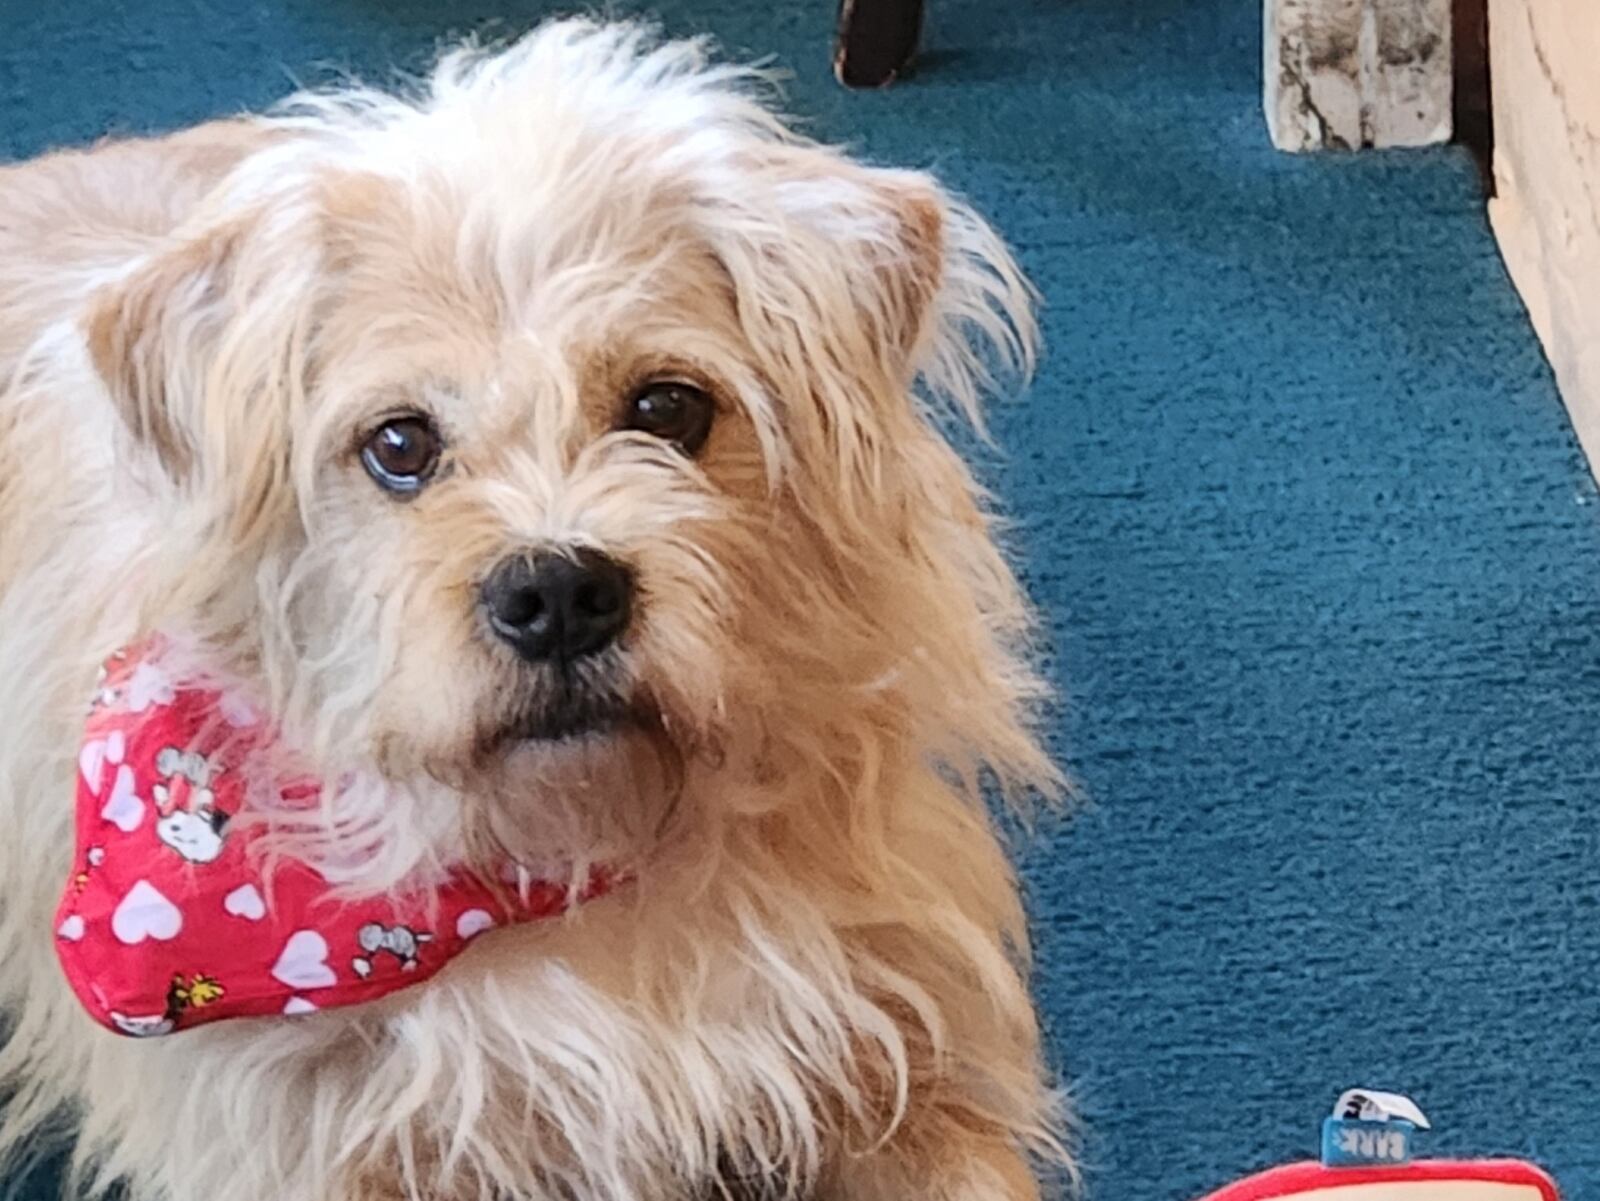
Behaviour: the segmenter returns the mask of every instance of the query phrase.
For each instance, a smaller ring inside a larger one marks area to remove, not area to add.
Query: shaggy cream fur
[[[1031,365],[1030,291],[992,230],[925,175],[868,168],[790,133],[769,107],[765,80],[634,28],[565,21],[500,50],[452,52],[413,96],[352,88],[297,98],[276,115],[66,153],[0,171],[0,987],[13,1026],[0,1065],[11,1099],[0,1140],[16,1151],[69,1114],[78,1122],[77,1185],[175,1201],[505,1197],[664,1201],[731,1191],[854,1201],[1024,1201],[1042,1162],[1062,1159],[1060,1106],[1041,1066],[1016,884],[979,792],[989,778],[1016,795],[1054,791],[1058,776],[1028,727],[1041,687],[1027,665],[1028,615],[971,475],[937,431],[940,406],[976,415],[991,372]],[[121,1040],[92,1027],[57,976],[50,913],[70,866],[74,753],[100,658],[150,628],[173,633],[194,671],[255,691],[298,756],[345,785],[309,821],[268,814],[276,844],[368,892],[415,884],[442,864],[502,857],[625,864],[634,882],[554,923],[491,932],[433,981],[369,1008],[215,1026],[156,1041]],[[508,552],[601,549],[633,570],[640,598],[626,637],[586,670],[627,695],[632,721],[555,745],[508,736],[554,684],[487,634],[476,598],[484,574]],[[447,441],[437,482],[407,502],[374,487],[356,453],[365,434],[397,412],[427,414]],[[647,380],[692,380],[718,405],[709,444],[695,457],[616,424],[621,405]]]

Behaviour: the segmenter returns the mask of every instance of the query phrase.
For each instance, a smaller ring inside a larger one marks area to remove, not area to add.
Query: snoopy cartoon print
[[[162,780],[151,790],[160,816],[155,828],[158,838],[187,861],[196,864],[210,864],[220,856],[225,844],[229,815],[217,809],[212,788],[212,767],[205,757],[195,752],[184,752],[175,747],[166,747],[158,753],[154,764]]]
[[[414,930],[402,923],[389,927],[377,922],[369,922],[361,927],[357,934],[357,942],[361,953],[353,959],[352,967],[358,977],[365,980],[372,974],[378,955],[386,953],[396,960],[402,971],[411,972],[417,969],[422,945],[432,941],[433,936],[430,932]]]
[[[214,977],[198,973],[188,977],[180,973],[173,977],[169,988],[165,1010],[158,1014],[130,1015],[114,1010],[109,1015],[112,1022],[123,1034],[136,1038],[156,1038],[172,1033],[178,1027],[182,1013],[192,1009],[201,1009],[223,999],[227,994],[225,987]]]

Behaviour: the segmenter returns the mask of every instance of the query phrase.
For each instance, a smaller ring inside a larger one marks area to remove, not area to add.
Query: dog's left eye
[[[693,456],[703,447],[709,435],[715,410],[714,402],[704,391],[692,385],[675,381],[658,381],[646,385],[633,396],[622,417],[621,428],[647,433],[676,445],[686,454]]]
[[[368,437],[361,450],[361,460],[368,474],[383,488],[394,493],[407,495],[416,493],[430,480],[437,468],[443,449],[443,442],[436,427],[425,416],[409,415],[388,420]]]

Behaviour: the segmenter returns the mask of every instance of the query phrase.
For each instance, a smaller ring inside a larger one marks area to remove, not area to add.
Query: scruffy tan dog
[[[4,1138],[14,1149],[76,1119],[78,1184],[179,1201],[513,1198],[667,1201],[732,1194],[846,1201],[1017,1201],[1039,1195],[1035,1173],[1060,1154],[1058,1104],[1041,1065],[1017,887],[980,796],[980,780],[1049,792],[1057,777],[1027,725],[1040,686],[1024,661],[1028,616],[971,476],[936,430],[935,407],[974,411],[992,368],[1027,367],[1033,338],[1028,289],[993,231],[925,175],[867,168],[789,132],[764,104],[762,79],[627,26],[547,24],[507,50],[451,53],[414,98],[354,89],[300,99],[281,114],[63,154],[0,171],[0,979],[13,1026],[0,1066],[12,1095]],[[489,932],[432,980],[374,1004],[291,1019],[243,1019],[143,1042],[94,1028],[67,992],[54,960],[52,910],[71,865],[74,759],[99,660],[153,629],[183,631],[217,674],[256,688],[296,753],[342,787],[283,847],[312,860],[341,856],[362,890],[392,890],[444,864],[523,858],[623,867],[631,882],[559,919]]]

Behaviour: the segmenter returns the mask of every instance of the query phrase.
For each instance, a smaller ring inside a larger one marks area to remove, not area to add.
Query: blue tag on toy
[[[1413,1101],[1399,1094],[1353,1089],[1343,1094],[1335,1105],[1333,1114],[1322,1122],[1321,1162],[1328,1167],[1385,1166],[1408,1163],[1412,1156],[1412,1137],[1417,1129],[1428,1129],[1428,1121]]]
[[[1354,1120],[1329,1117],[1323,1121],[1321,1158],[1325,1166],[1340,1167],[1403,1164],[1411,1159],[1411,1136],[1416,1128],[1410,1123],[1399,1119],[1386,1121]]]

